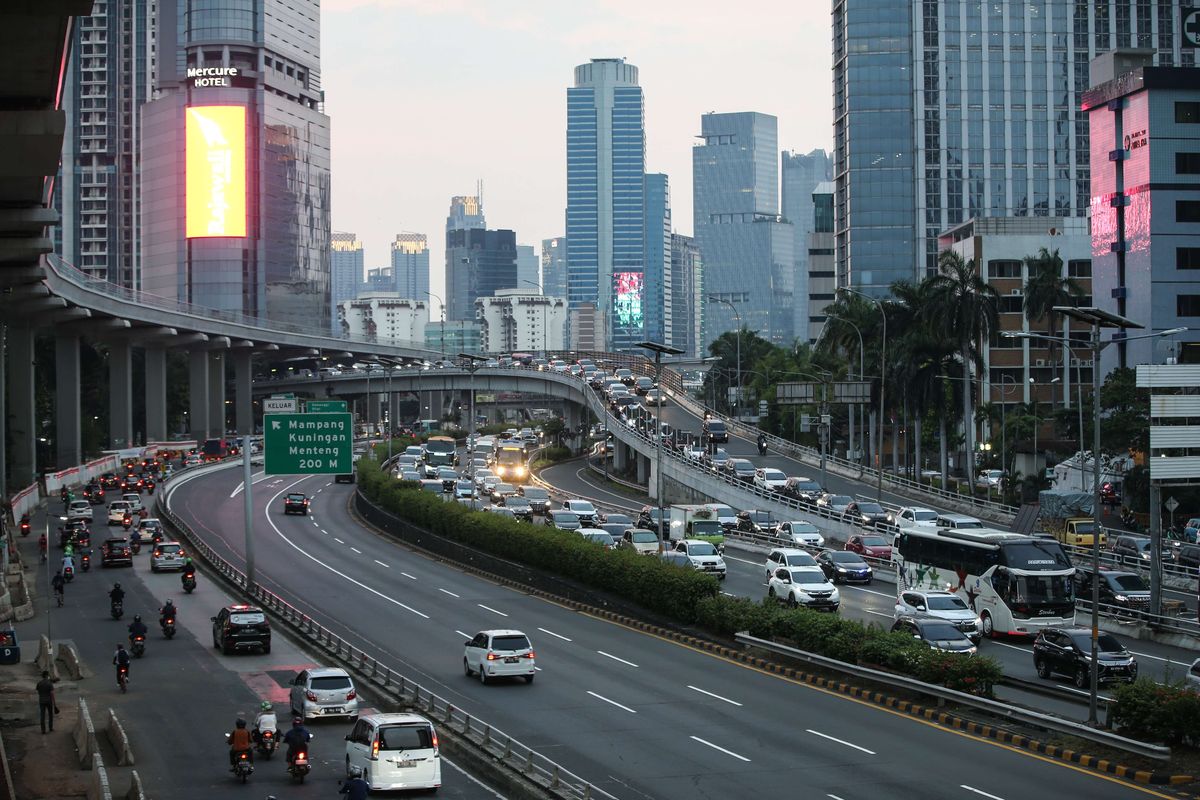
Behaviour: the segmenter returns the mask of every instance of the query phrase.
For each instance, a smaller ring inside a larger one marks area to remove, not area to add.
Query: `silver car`
[[[344,669],[331,667],[317,667],[301,671],[292,682],[290,693],[290,704],[292,716],[307,720],[316,717],[342,716],[352,718],[357,717],[359,703],[353,681]]]

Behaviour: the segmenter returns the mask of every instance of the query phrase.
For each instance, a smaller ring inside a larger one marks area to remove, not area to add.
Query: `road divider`
[[[82,696],[78,698],[76,723],[72,731],[72,735],[81,768],[87,769],[93,766],[92,756],[99,753],[99,749],[95,727],[86,702]]]
[[[57,661],[61,662],[68,677],[73,680],[79,680],[85,677],[85,670],[77,649],[73,642],[59,642],[57,649]]]
[[[86,792],[87,800],[112,800],[113,796],[108,776],[101,756],[97,751],[91,754],[91,778],[88,783]]]
[[[106,732],[108,739],[116,754],[118,766],[132,766],[135,762],[128,735],[111,706],[108,710]]]

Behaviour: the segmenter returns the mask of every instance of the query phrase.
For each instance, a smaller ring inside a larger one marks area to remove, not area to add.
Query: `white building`
[[[521,351],[552,351],[564,349],[563,331],[566,318],[566,302],[564,298],[547,297],[521,289],[498,290],[494,296],[479,298],[475,301],[476,316],[480,324],[482,352],[495,353]]]
[[[344,301],[339,307],[339,319],[343,334],[354,337],[363,337],[373,341],[388,343],[415,343],[423,348],[425,328],[429,315],[426,301],[407,298],[391,292],[365,292],[356,299]]]

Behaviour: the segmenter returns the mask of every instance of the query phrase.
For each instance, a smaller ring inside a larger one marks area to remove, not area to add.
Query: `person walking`
[[[42,679],[35,685],[38,696],[40,725],[42,734],[54,731],[54,716],[59,713],[55,698],[54,685],[50,678],[49,671],[42,671]]]

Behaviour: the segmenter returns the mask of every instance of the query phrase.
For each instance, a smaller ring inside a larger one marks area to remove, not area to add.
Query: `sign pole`
[[[251,474],[251,437],[248,433],[243,439],[243,477],[244,483],[243,492],[244,496],[246,581],[246,590],[253,596],[255,581],[255,566],[253,532],[253,508]]]

